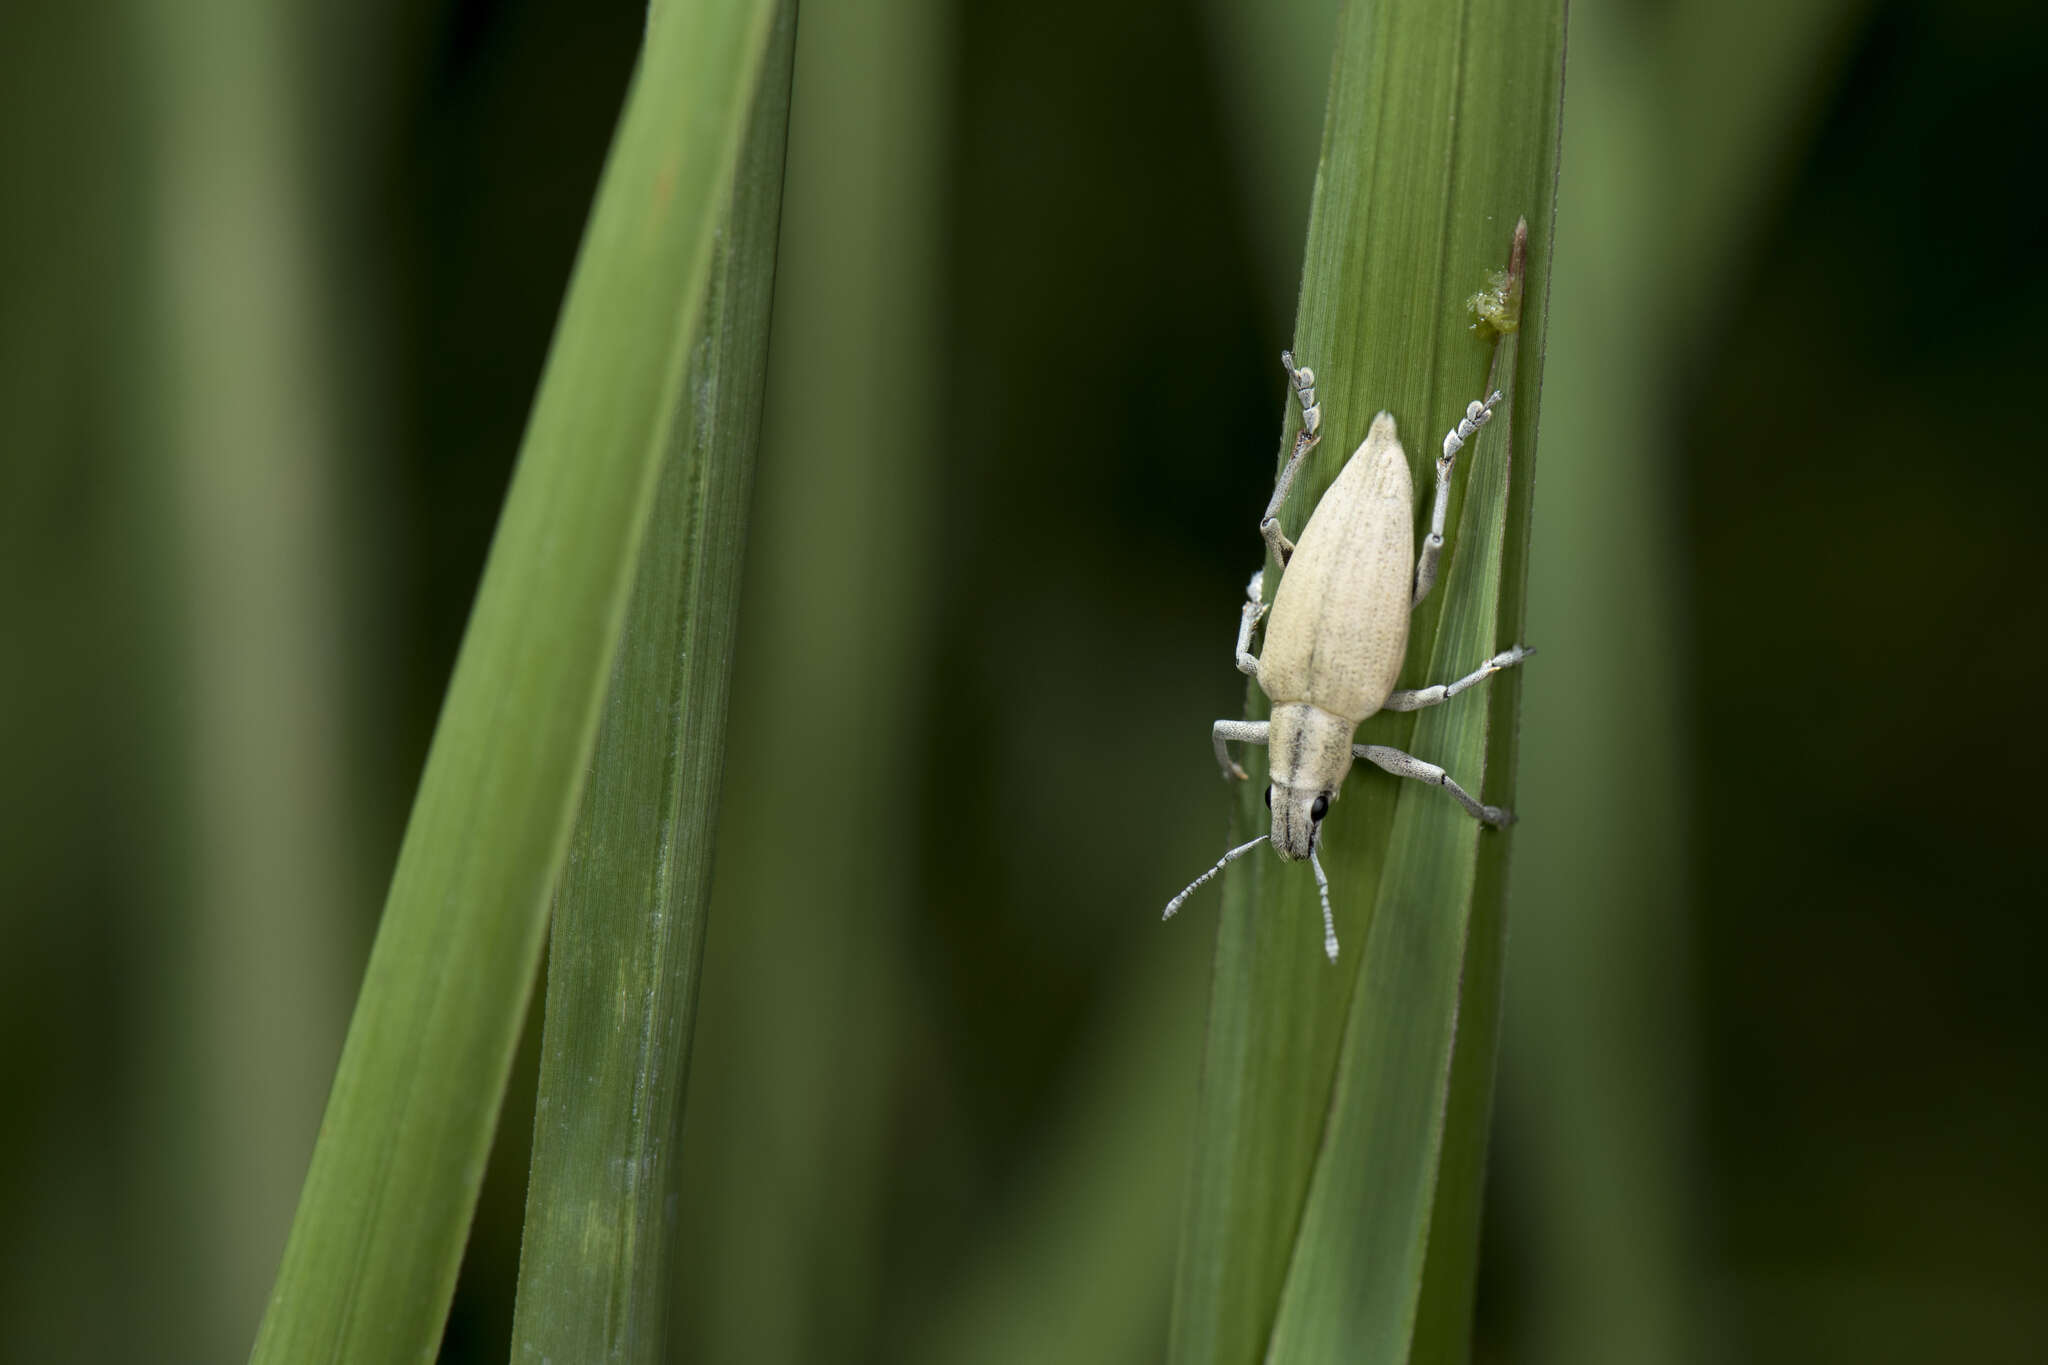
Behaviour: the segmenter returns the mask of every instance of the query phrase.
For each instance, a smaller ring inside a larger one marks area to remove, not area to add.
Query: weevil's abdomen
[[[1405,653],[1414,570],[1413,488],[1408,463],[1390,413],[1379,413],[1365,439],[1314,510],[1285,569],[1268,618],[1258,672],[1260,687],[1276,705],[1300,701],[1355,723],[1379,710],[1398,678]]]

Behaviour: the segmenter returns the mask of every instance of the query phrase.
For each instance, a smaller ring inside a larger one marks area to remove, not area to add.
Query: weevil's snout
[[[1284,858],[1296,861],[1309,859],[1319,825],[1329,809],[1331,794],[1324,790],[1295,788],[1274,784],[1267,789],[1267,801],[1272,813],[1271,844]]]

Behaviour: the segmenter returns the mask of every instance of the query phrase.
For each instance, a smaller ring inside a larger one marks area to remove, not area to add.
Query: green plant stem
[[[1173,1357],[1178,1362],[1410,1358],[1427,1262],[1452,1287],[1468,1275],[1477,1219],[1447,1213],[1434,1247],[1440,1158],[1450,1144],[1455,1178],[1476,1187],[1478,1166],[1459,1144],[1480,1142],[1492,1074],[1492,1037],[1458,1036],[1470,924],[1483,942],[1497,942],[1501,878],[1483,870],[1506,855],[1507,834],[1482,831],[1442,792],[1366,770],[1352,778],[1323,835],[1344,957],[1334,970],[1321,958],[1313,880],[1267,857],[1246,860],[1226,879],[1196,1152],[1175,1295]],[[1502,347],[1506,409],[1461,458],[1440,585],[1414,614],[1402,687],[1455,677],[1504,645],[1517,622],[1536,429],[1563,56],[1563,5],[1476,0],[1461,6],[1354,0],[1340,23],[1295,336],[1296,358],[1317,370],[1326,439],[1284,519],[1297,528],[1380,408],[1399,422],[1425,515],[1439,439],[1487,384],[1494,351],[1470,331],[1465,299],[1506,263],[1517,217],[1532,225],[1519,353]],[[1512,799],[1513,671],[1487,684],[1493,695],[1369,721],[1359,739],[1410,748],[1500,805]],[[1265,825],[1261,772],[1237,794],[1238,839]]]
[[[543,941],[548,903],[563,859],[661,465],[688,404],[682,384],[707,287],[717,216],[723,209],[772,14],[766,0],[712,0],[654,11],[540,386],[520,459],[428,758],[285,1255],[253,1355],[256,1361],[429,1360],[436,1348]]]
[[[514,1329],[514,1360],[662,1361],[674,1281],[678,1149],[725,751],[727,703],[745,527],[765,379],[796,19],[796,0],[780,0],[731,193],[686,388],[692,408],[664,469],[569,860],[554,910],[538,1100]]]

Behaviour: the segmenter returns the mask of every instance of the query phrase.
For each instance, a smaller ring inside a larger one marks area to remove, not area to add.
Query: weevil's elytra
[[[1414,542],[1414,496],[1408,461],[1391,414],[1382,410],[1312,513],[1298,541],[1288,541],[1277,520],[1299,466],[1322,437],[1313,371],[1281,356],[1302,409],[1302,426],[1259,527],[1283,574],[1269,609],[1263,602],[1263,571],[1253,574],[1241,614],[1235,660],[1240,671],[1254,676],[1272,703],[1269,721],[1219,720],[1213,727],[1214,750],[1226,780],[1247,777],[1226,748],[1230,741],[1269,745],[1271,831],[1231,851],[1166,906],[1170,918],[1195,890],[1261,842],[1268,841],[1286,859],[1311,862],[1322,901],[1326,954],[1335,962],[1338,950],[1327,882],[1316,854],[1320,827],[1356,758],[1390,773],[1439,785],[1485,825],[1511,822],[1509,811],[1481,804],[1441,768],[1394,748],[1354,743],[1357,725],[1382,709],[1406,711],[1439,704],[1534,653],[1519,645],[1497,654],[1457,681],[1404,692],[1393,687],[1404,662],[1411,611],[1432,589],[1442,548],[1451,476],[1458,452],[1490,421],[1501,392],[1473,402],[1442,442],[1429,531],[1418,555]],[[1252,634],[1265,621],[1264,652],[1251,654]]]
[[[1277,589],[1256,674],[1260,687],[1279,706],[1296,700],[1355,723],[1381,709],[1400,671],[1406,648],[1414,558],[1411,478],[1391,414],[1378,413],[1365,439],[1324,496],[1304,530]],[[1282,750],[1276,741],[1274,751],[1276,767]]]

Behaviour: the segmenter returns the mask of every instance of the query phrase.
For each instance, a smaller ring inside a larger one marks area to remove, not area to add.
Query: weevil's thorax
[[[1323,797],[1325,807],[1337,798],[1352,763],[1352,745],[1355,723],[1304,702],[1274,706],[1269,728],[1269,764],[1273,847],[1288,859],[1307,859],[1315,836],[1315,802]]]

